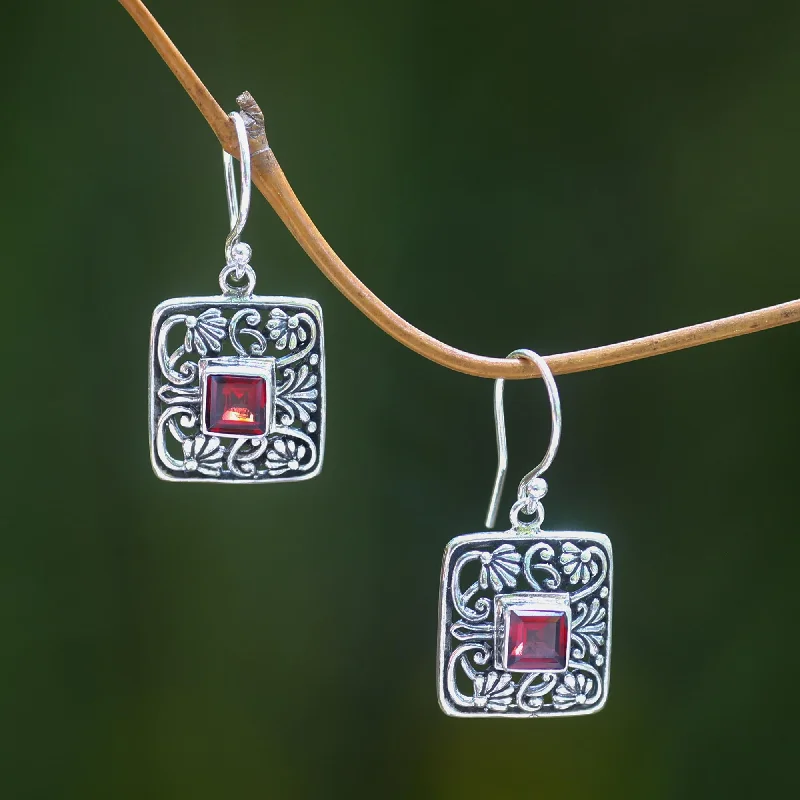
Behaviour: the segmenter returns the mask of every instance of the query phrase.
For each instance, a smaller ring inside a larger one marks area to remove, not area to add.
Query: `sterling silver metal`
[[[249,213],[251,188],[250,149],[243,120],[237,112],[232,114],[240,150],[241,201],[237,197],[232,156],[224,153],[226,191],[231,229],[225,244],[226,263],[218,276],[222,295],[174,298],[163,302],[154,310],[150,340],[149,375],[149,416],[151,464],[156,475],[164,480],[227,483],[256,483],[306,480],[319,474],[323,463],[326,417],[324,338],[321,306],[306,298],[254,295],[256,275],[249,263],[252,251],[240,238]],[[205,428],[206,377],[211,374],[261,376],[267,383],[267,432],[260,437],[214,434]]]
[[[559,396],[554,379],[544,359],[530,350],[515,350],[509,357],[529,357],[540,368],[551,402],[551,439],[544,460],[523,478],[510,514],[511,528],[503,533],[486,532],[460,536],[450,541],[445,550],[440,587],[437,670],[438,702],[447,715],[461,717],[543,717],[585,715],[601,710],[608,696],[611,647],[613,560],[610,538],[597,532],[545,532],[540,529],[544,513],[541,501],[548,489],[541,475],[551,464],[559,446],[562,422]],[[562,670],[524,671],[507,667],[508,613],[512,608],[534,610],[544,615],[564,613],[568,627],[566,665]],[[487,527],[493,526],[507,468],[507,445],[503,407],[503,379],[495,382],[494,401],[499,463],[487,517]],[[531,521],[520,521],[521,512],[532,517]]]
[[[512,509],[512,515],[524,509],[527,514],[537,516],[539,526],[545,517],[541,500],[547,492],[547,483],[539,478],[551,465],[557,453],[561,436],[562,422],[560,398],[554,377],[545,360],[532,350],[518,349],[509,354],[508,358],[523,357],[533,361],[539,368],[547,390],[551,408],[551,436],[547,451],[539,465],[525,475],[519,485],[517,502]],[[498,508],[507,473],[508,453],[503,399],[505,379],[496,379],[494,389],[494,411],[496,430],[498,457],[498,466],[485,524],[489,529],[495,526]]]
[[[446,715],[461,717],[545,717],[588,714],[601,710],[608,695],[611,642],[613,561],[610,540],[603,534],[583,532],[519,533],[511,530],[504,533],[478,533],[455,538],[446,545],[441,581],[437,668],[438,700]],[[532,592],[537,596],[539,608],[558,612],[567,602],[570,610],[567,668],[561,671],[520,672],[504,668],[506,633],[499,624],[503,617],[497,613],[498,604],[529,604]]]
[[[251,165],[249,144],[243,119],[237,111],[229,114],[235,125],[240,155],[241,205],[237,197],[234,172],[234,157],[223,149],[223,161],[231,230],[225,242],[225,255],[227,264],[234,263],[238,264],[249,261],[251,250],[248,244],[239,241],[249,214],[251,195]],[[241,273],[236,276],[241,281]]]

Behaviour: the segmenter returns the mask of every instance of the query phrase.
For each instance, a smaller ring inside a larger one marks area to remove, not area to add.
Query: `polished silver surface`
[[[460,717],[546,717],[590,714],[602,709],[608,694],[611,639],[613,560],[610,539],[601,533],[541,531],[544,510],[541,501],[547,492],[547,483],[540,475],[550,466],[558,450],[562,425],[560,399],[552,373],[543,358],[531,350],[514,350],[508,358],[522,356],[535,362],[541,371],[550,400],[552,431],[547,453],[539,465],[524,476],[510,514],[511,528],[503,533],[484,532],[451,539],[445,550],[440,586],[437,671],[438,700],[444,713]],[[507,667],[508,609],[527,606],[547,612],[565,611],[568,619],[567,663],[565,670],[520,670]],[[503,379],[495,381],[494,406],[498,451],[498,468],[487,518],[489,528],[494,524],[507,469],[507,444],[503,404]],[[533,518],[523,522],[519,515],[523,513]]]
[[[437,672],[438,697],[441,708],[447,715],[461,717],[547,717],[591,714],[602,709],[608,696],[611,643],[613,562],[611,544],[606,535],[586,532],[542,532],[525,534],[509,531],[502,533],[478,533],[454,538],[445,550],[440,593]],[[571,616],[566,670],[528,672],[507,670],[495,661],[506,632],[498,629],[498,608],[515,601],[515,596],[534,594],[543,608],[550,602],[554,609],[568,605]]]
[[[251,253],[249,245],[239,241],[249,214],[251,198],[251,168],[250,149],[244,121],[238,112],[232,112],[229,116],[234,123],[237,136],[240,158],[241,202],[237,197],[234,170],[234,158],[227,151],[223,150],[223,160],[229,216],[231,229],[225,244],[226,263],[246,264],[249,260]],[[242,276],[241,271],[237,276],[239,280]]]
[[[151,464],[156,475],[163,480],[228,483],[258,483],[300,481],[316,476],[323,467],[326,413],[324,339],[321,307],[315,301],[303,298],[253,295],[257,276],[249,263],[252,248],[240,239],[250,208],[251,174],[249,142],[241,115],[231,113],[239,143],[241,192],[237,198],[233,158],[223,151],[226,191],[231,229],[225,245],[226,263],[218,276],[222,295],[169,299],[155,309],[151,326],[149,368],[149,423]],[[267,382],[267,430],[261,437],[210,433],[205,424],[206,376],[210,374],[262,376]]]
[[[157,476],[166,480],[238,483],[274,482],[304,480],[317,475],[322,467],[325,431],[325,379],[324,340],[321,308],[314,301],[300,298],[251,296],[243,299],[220,296],[170,299],[159,305],[154,312],[150,344],[150,445],[152,466]],[[269,376],[270,411],[268,432],[262,437],[245,437],[211,434],[204,430],[204,395],[201,375],[210,365],[219,373],[232,374],[249,373]]]
[[[523,512],[534,517],[527,523],[527,527],[540,527],[544,518],[544,510],[541,500],[547,492],[547,483],[541,476],[551,465],[557,453],[561,437],[562,423],[560,398],[554,377],[545,359],[533,351],[526,349],[518,349],[509,354],[507,358],[524,357],[534,362],[540,370],[547,391],[551,409],[551,436],[547,450],[541,462],[524,476],[518,487],[518,498],[511,511],[513,525],[517,527],[519,514]],[[498,457],[498,466],[485,524],[489,529],[494,527],[507,472],[508,454],[503,398],[504,394],[504,379],[496,379],[494,389],[494,414],[496,430]]]

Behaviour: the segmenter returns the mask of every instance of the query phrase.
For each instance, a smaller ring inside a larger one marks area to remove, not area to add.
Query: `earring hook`
[[[251,195],[251,163],[249,142],[244,122],[239,112],[233,112],[228,115],[234,123],[237,136],[240,160],[241,201],[237,196],[234,169],[234,157],[223,149],[223,157],[226,191],[231,229],[225,244],[226,265],[237,265],[237,279],[241,279],[252,252],[250,246],[239,240],[249,215]]]
[[[540,525],[544,515],[544,511],[541,502],[547,490],[547,483],[539,476],[547,470],[552,463],[558,450],[561,434],[562,422],[560,398],[553,374],[543,357],[531,350],[519,349],[509,354],[507,358],[523,357],[534,362],[539,369],[547,391],[551,409],[551,438],[545,455],[540,463],[523,477],[518,489],[518,499],[512,508],[512,522],[516,527],[516,517],[523,508],[527,514],[536,514],[535,525]],[[496,429],[498,457],[498,466],[486,519],[486,524],[489,529],[494,527],[507,471],[508,455],[504,407],[504,379],[496,379],[494,389],[494,413]]]

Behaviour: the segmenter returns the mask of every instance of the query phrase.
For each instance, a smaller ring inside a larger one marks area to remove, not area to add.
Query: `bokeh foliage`
[[[565,424],[562,451],[549,474],[548,525],[607,532],[616,550],[615,646],[610,704],[598,717],[551,722],[451,721],[438,712],[434,689],[436,598],[442,548],[451,536],[480,529],[495,467],[490,384],[425,363],[371,326],[321,276],[257,195],[245,239],[253,245],[261,292],[315,297],[326,311],[330,425],[323,476],[300,485],[236,488],[158,483],[149,470],[146,425],[146,348],[151,309],[165,297],[215,292],[226,227],[220,151],[212,134],[137,28],[114,1],[4,3],[0,26],[3,91],[4,392],[4,479],[0,675],[0,795],[9,798],[431,797],[689,798],[767,796],[791,776],[796,745],[797,563],[798,329],[788,327],[655,359],[561,379]],[[266,111],[271,143],[305,205],[339,253],[378,294],[423,329],[466,349],[498,356],[523,345],[548,353],[604,344],[794,298],[800,284],[796,188],[800,180],[800,5],[776,0],[527,3],[433,2],[152,0],[151,8],[217,97],[230,108],[241,90],[250,89]],[[512,479],[538,460],[547,435],[544,391],[532,384],[507,387]]]

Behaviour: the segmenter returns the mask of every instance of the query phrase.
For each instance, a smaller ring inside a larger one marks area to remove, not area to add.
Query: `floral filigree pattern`
[[[283,409],[281,424],[290,426],[298,416],[300,421],[306,424],[311,421],[311,415],[317,411],[319,392],[317,388],[318,376],[310,370],[308,365],[303,364],[298,371],[288,368],[284,370],[285,382],[278,387],[276,401]]]
[[[480,557],[481,565],[479,576],[479,584],[481,589],[487,589],[490,583],[493,589],[499,592],[506,586],[511,587],[516,586],[516,577],[521,569],[520,562],[522,557],[511,544],[503,544],[490,553],[482,553]]]
[[[592,552],[589,548],[582,550],[569,541],[563,545],[560,561],[564,569],[564,573],[569,577],[570,585],[580,583],[584,585],[588,583],[590,579],[598,574],[599,568],[596,561],[592,559]]]
[[[500,673],[492,670],[487,673],[476,673],[473,684],[473,704],[475,708],[493,711],[505,711],[512,702],[515,688],[511,675],[507,673]]]
[[[562,681],[556,688],[553,694],[553,704],[556,710],[563,711],[576,706],[585,706],[591,702],[591,697],[595,688],[595,683],[593,678],[580,673],[567,672]]]
[[[446,713],[458,716],[514,716],[525,717],[590,713],[602,707],[606,698],[610,648],[611,552],[609,539],[601,534],[519,534],[510,532],[504,535],[478,534],[456,538],[448,546],[445,556],[440,624],[439,689],[440,704]],[[530,672],[504,669],[507,642],[504,611],[511,597],[524,608],[526,603],[540,603],[543,610],[548,608],[547,594],[555,594],[550,606],[567,609],[568,638],[566,671],[548,670]]]
[[[219,475],[222,469],[222,463],[225,453],[225,449],[221,444],[220,438],[214,437],[209,437],[199,433],[196,437],[186,439],[182,442],[184,457],[183,469],[187,472],[194,472],[215,477]]]
[[[295,440],[284,438],[278,438],[272,444],[272,448],[267,455],[267,461],[269,464],[270,473],[274,475],[280,475],[289,470],[298,470],[307,450],[303,444],[298,444]]]
[[[306,341],[308,334],[300,324],[300,315],[288,315],[280,307],[270,311],[270,318],[267,324],[270,339],[274,341],[277,350],[283,350],[287,347],[293,351],[299,344]]]
[[[246,298],[185,298],[165,302],[155,310],[152,329],[150,368],[150,407],[151,459],[156,475],[167,480],[246,482],[301,479],[315,475],[321,467],[324,438],[324,360],[321,311],[312,301],[250,296]],[[213,435],[206,433],[206,400],[200,378],[210,366],[217,370],[229,366],[232,374],[260,374],[267,383],[267,431],[255,440],[217,433]]]
[[[473,608],[468,605],[478,593],[492,587],[494,591],[500,591],[505,587],[512,587],[516,585],[516,577],[522,568],[519,563],[522,557],[511,544],[502,544],[493,551],[470,551],[462,555],[454,566],[451,589],[454,606],[462,617],[471,622],[476,623],[488,618],[491,610],[491,604],[487,597],[478,597]],[[481,564],[477,580],[467,590],[462,590],[460,578],[462,569],[469,563],[476,560]]]
[[[217,352],[221,351],[221,344],[226,335],[227,321],[222,315],[218,308],[210,308],[196,317],[191,315],[187,316],[185,321],[186,327],[184,342],[184,349],[188,353],[195,351],[201,356],[205,356],[210,351]]]
[[[588,606],[582,602],[577,604],[577,617],[573,620],[571,634],[577,645],[572,654],[573,658],[584,658],[587,650],[592,658],[597,658],[605,642],[606,621],[605,623],[606,609],[601,606],[600,598],[594,598]]]

